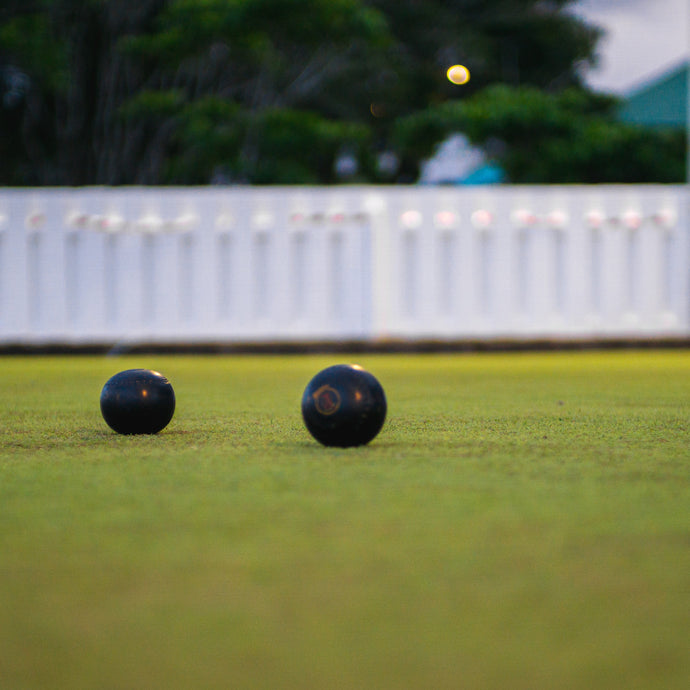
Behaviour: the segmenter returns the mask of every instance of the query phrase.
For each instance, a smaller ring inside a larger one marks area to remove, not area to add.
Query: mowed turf
[[[0,688],[4,689],[356,689],[684,689],[690,681],[690,351],[629,351],[621,352],[426,355],[0,358]],[[299,400],[308,381],[321,367],[340,362],[359,362],[379,378],[388,396],[388,419],[380,435],[367,447],[343,450],[320,447],[302,426]],[[104,424],[99,411],[100,388],[113,373],[131,367],[155,368],[170,378],[177,395],[177,411],[171,424],[157,436],[119,437]]]

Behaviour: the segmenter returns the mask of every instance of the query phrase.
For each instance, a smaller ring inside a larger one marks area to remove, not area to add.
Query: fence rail
[[[26,344],[256,342],[275,341],[416,339],[657,337],[690,335],[690,239],[687,186],[476,187],[180,188],[64,188],[0,190],[0,343]]]

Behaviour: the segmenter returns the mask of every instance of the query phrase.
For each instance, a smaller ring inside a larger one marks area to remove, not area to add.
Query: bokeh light
[[[457,85],[462,85],[467,83],[470,79],[470,73],[467,67],[457,64],[450,67],[447,71],[446,75],[449,81]]]

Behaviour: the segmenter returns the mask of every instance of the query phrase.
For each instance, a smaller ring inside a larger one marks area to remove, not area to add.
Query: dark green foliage
[[[8,146],[16,141],[9,164],[3,168],[7,182],[107,183],[208,182],[214,168],[234,168],[240,178],[260,182],[293,181],[331,181],[334,138],[361,140],[361,124],[369,113],[368,95],[357,85],[362,63],[372,68],[383,63],[388,39],[385,20],[377,11],[356,0],[310,0],[298,3],[287,0],[143,0],[78,2],[47,0],[44,4],[10,7],[8,15],[0,13],[0,69],[4,61],[25,76],[30,87],[13,113],[0,109],[0,118],[24,137],[8,137]],[[245,131],[262,129],[261,122],[283,108],[290,132],[303,142],[308,128],[313,127],[303,158],[293,152],[283,161],[254,134],[245,137],[236,119],[246,122]],[[26,32],[49,47],[54,44],[68,60],[35,59],[30,40],[17,40]],[[67,80],[39,81],[40,70],[66,67]],[[206,117],[201,141],[193,142],[193,151],[182,150],[200,129],[199,117]],[[238,129],[239,150],[230,144],[228,131]],[[236,116],[225,122],[218,114],[223,110]],[[304,122],[296,124],[294,113],[304,111]],[[209,107],[217,109],[215,116],[202,115]],[[323,144],[324,150],[316,157],[310,152]],[[42,170],[49,165],[52,176]],[[222,143],[213,153],[212,145]]]
[[[207,98],[185,107],[180,116],[181,124],[173,138],[174,143],[165,182],[202,184],[216,176],[226,181],[262,184],[316,184],[323,181],[333,181],[334,160],[343,144],[362,151],[368,139],[368,130],[361,126],[325,119],[312,112],[281,108],[266,109],[254,114],[219,99]]]
[[[328,183],[336,181],[333,164],[341,150],[353,151],[359,156],[359,181],[391,181],[376,171],[376,154],[394,149],[401,161],[399,179],[414,180],[421,160],[444,135],[461,127],[474,142],[503,141],[502,163],[513,181],[676,181],[683,164],[679,137],[620,129],[613,123],[605,101],[582,91],[582,67],[593,62],[600,31],[566,12],[573,0],[452,0],[59,0],[11,1],[0,8],[0,184],[117,184],[206,183],[218,177],[253,183]],[[445,80],[446,68],[457,61],[468,66],[473,77],[460,89]],[[548,160],[529,163],[535,141],[543,148]]]
[[[416,110],[443,99],[464,97],[491,83],[531,84],[543,89],[581,84],[579,67],[593,61],[595,45],[602,34],[600,29],[587,25],[573,15],[564,12],[572,0],[545,3],[528,0],[504,0],[489,2],[478,0],[430,0],[424,3],[413,0],[370,0],[386,17],[393,33],[404,49],[399,56],[401,65],[410,81],[410,102]],[[468,85],[459,91],[445,80],[444,70],[453,63],[467,64],[473,76]]]
[[[573,89],[550,93],[531,87],[512,87],[497,84],[462,102],[449,102],[402,119],[395,126],[395,141],[412,161],[431,154],[435,146],[451,132],[464,132],[472,142],[495,151],[497,160],[513,183],[605,183],[682,182],[684,178],[685,135],[683,131],[656,131],[619,122],[614,118],[618,100],[609,96]]]

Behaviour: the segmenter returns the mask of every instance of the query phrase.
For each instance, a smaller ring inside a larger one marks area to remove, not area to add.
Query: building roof
[[[648,81],[636,88],[627,95],[619,111],[619,117],[622,121],[649,126],[662,128],[671,127],[684,128],[688,120],[688,62],[684,62]]]

